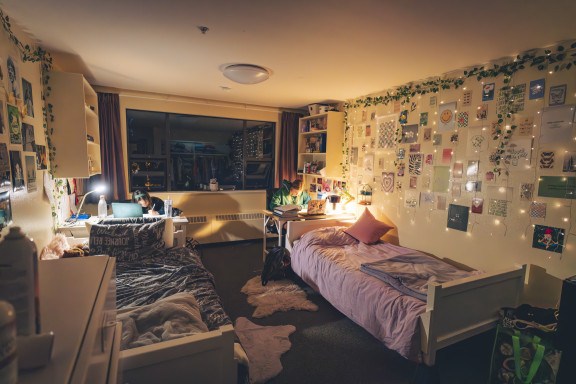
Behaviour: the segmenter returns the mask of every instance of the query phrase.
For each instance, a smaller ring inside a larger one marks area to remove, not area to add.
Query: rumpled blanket
[[[367,263],[361,264],[361,271],[369,275],[377,278],[389,284],[404,294],[408,295],[423,301],[427,300],[428,283],[433,282],[442,283],[471,276],[475,273],[463,271],[452,266],[433,257],[418,253],[409,253],[392,257],[388,259]]]
[[[122,322],[121,350],[142,346],[208,331],[207,325],[203,324],[197,301],[191,293],[182,292],[160,300],[152,304],[136,307],[128,307],[118,310],[117,319]]]

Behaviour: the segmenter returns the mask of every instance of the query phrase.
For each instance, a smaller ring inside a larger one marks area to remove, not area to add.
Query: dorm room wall
[[[47,170],[36,170],[36,191],[30,191],[26,189],[10,192],[13,226],[20,226],[27,235],[34,239],[39,250],[43,248],[50,240],[52,236],[52,215],[50,205],[44,193],[44,174]],[[0,57],[4,79],[0,84],[0,96],[4,104],[8,98],[6,91],[8,87],[8,75],[6,71],[6,63],[9,56],[15,61],[21,76],[17,79],[20,89],[22,89],[22,77],[30,82],[32,87],[34,110],[34,117],[26,116],[20,121],[34,126],[35,143],[39,145],[46,145],[46,138],[43,127],[43,120],[41,92],[41,76],[40,63],[22,62],[20,53],[9,39],[9,35],[4,29],[0,27]],[[25,155],[37,157],[35,152],[23,152],[23,144],[10,144],[7,122],[6,108],[4,105],[3,114],[5,126],[5,133],[0,135],[0,143],[7,143],[8,151],[21,151],[23,170],[26,176]],[[36,45],[36,41],[30,38],[12,21],[11,28],[15,36],[25,44]],[[2,235],[6,234],[8,230],[5,227],[2,231]]]
[[[432,253],[440,257],[449,258],[473,267],[489,271],[518,264],[530,263],[542,266],[550,273],[561,278],[576,274],[576,204],[574,200],[538,196],[538,177],[543,176],[576,176],[573,172],[561,172],[565,151],[576,151],[576,141],[539,146],[541,109],[549,106],[549,87],[567,84],[565,105],[576,104],[576,70],[554,72],[552,67],[542,71],[530,67],[512,76],[512,85],[526,84],[524,110],[516,114],[516,119],[533,116],[533,149],[529,160],[520,160],[518,166],[509,165],[509,177],[504,172],[493,181],[486,181],[485,173],[494,169],[488,158],[497,143],[490,135],[490,123],[497,120],[497,102],[499,91],[504,85],[502,75],[480,81],[475,78],[467,79],[461,87],[415,97],[398,109],[409,111],[407,124],[420,124],[420,114],[428,112],[428,125],[418,127],[419,134],[417,143],[421,145],[420,154],[433,156],[433,165],[422,164],[422,174],[417,177],[417,187],[410,190],[409,155],[409,144],[401,144],[392,149],[378,149],[378,135],[377,118],[390,115],[398,122],[399,113],[394,104],[352,108],[348,109],[348,149],[358,147],[360,155],[357,166],[351,166],[346,176],[352,187],[351,192],[355,197],[362,183],[371,184],[374,192],[371,210],[376,216],[387,217],[398,227],[400,245]],[[419,200],[419,192],[431,192],[431,187],[423,184],[426,179],[432,184],[434,165],[450,165],[450,187],[455,183],[461,183],[461,196],[452,196],[450,192],[434,194],[446,196],[447,203],[470,207],[473,197],[484,198],[483,214],[470,213],[466,232],[447,228],[448,210],[437,210],[435,204],[425,203],[413,208],[405,208],[406,193],[415,193]],[[534,224],[565,229],[564,249],[562,254],[532,248]],[[457,101],[456,112],[468,112],[468,126],[454,131],[438,131],[438,105]],[[492,186],[513,188],[513,195],[508,204],[507,218],[488,214],[489,200],[487,189]],[[489,147],[477,153],[469,153],[466,149],[472,127],[481,127],[483,136]],[[545,94],[543,98],[529,100],[530,81],[545,79]],[[555,152],[555,164],[553,169],[539,169],[540,153],[542,149]],[[546,218],[530,218],[530,201],[547,203]],[[382,172],[394,172],[394,192],[382,192]],[[533,198],[529,201],[520,200],[520,183],[534,183]],[[428,127],[432,128],[432,134],[442,134],[442,145],[434,146],[432,141],[423,141],[423,130]],[[399,178],[396,166],[398,148],[405,148],[405,175]],[[468,160],[480,160],[478,176],[466,177],[466,167]],[[494,100],[482,102],[483,85],[495,83]],[[363,169],[363,159],[370,154],[374,154],[374,172],[369,175]],[[482,181],[481,192],[466,192],[464,186],[467,181]],[[476,110],[482,104],[488,104],[488,118],[480,121],[476,117]],[[463,162],[464,168],[463,178],[455,178],[452,170],[455,162]],[[443,149],[453,149],[452,159],[449,164],[442,164]],[[465,91],[471,91],[472,99],[471,106],[462,106],[463,97]],[[463,69],[442,75],[448,78],[463,76]],[[451,135],[458,133],[458,142],[451,144]],[[371,125],[371,136],[366,136],[365,125]],[[369,96],[385,96],[386,90]],[[431,96],[437,99],[436,106],[431,105]],[[347,101],[351,104],[364,96]],[[375,147],[371,149],[372,139],[376,140]],[[397,188],[396,183],[401,183],[401,192]],[[510,120],[505,120],[504,125],[511,125]],[[376,119],[370,119],[374,112]],[[412,102],[416,103],[412,112]]]

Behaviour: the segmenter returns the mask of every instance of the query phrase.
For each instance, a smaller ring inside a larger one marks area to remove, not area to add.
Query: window
[[[225,190],[258,189],[272,188],[274,179],[273,160],[274,162],[275,123],[267,122],[134,110],[127,110],[127,122],[128,154],[131,190],[140,189],[151,191],[182,191],[209,190],[210,179],[216,179],[220,188]]]

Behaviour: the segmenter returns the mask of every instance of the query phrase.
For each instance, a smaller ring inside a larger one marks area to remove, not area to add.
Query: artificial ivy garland
[[[512,76],[519,71],[535,67],[538,71],[548,70],[552,64],[554,72],[568,70],[576,66],[576,42],[573,42],[567,50],[564,45],[558,45],[553,51],[547,48],[542,56],[530,53],[522,55],[517,55],[514,61],[504,64],[494,64],[490,67],[483,66],[463,71],[463,76],[456,78],[438,78],[420,83],[404,85],[391,92],[389,90],[384,96],[360,98],[344,104],[345,133],[342,152],[345,156],[345,161],[341,163],[343,176],[347,177],[349,161],[347,141],[350,127],[348,119],[348,110],[354,108],[375,106],[381,104],[387,105],[395,101],[402,101],[402,104],[409,102],[415,95],[425,95],[429,93],[436,93],[441,90],[456,89],[463,85],[466,79],[474,78],[478,81],[494,78],[504,74],[504,92],[505,114],[498,114],[498,127],[492,139],[498,141],[495,153],[490,157],[495,165],[494,171],[500,175],[502,171],[501,162],[510,138],[517,127],[515,124],[502,129],[506,119],[510,119],[516,112],[514,108],[514,87],[510,85],[512,81]],[[395,136],[397,145],[402,138],[398,127]],[[504,167],[507,174],[507,167]]]

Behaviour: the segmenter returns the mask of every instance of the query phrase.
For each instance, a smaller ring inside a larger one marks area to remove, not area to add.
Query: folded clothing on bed
[[[138,307],[129,307],[118,310],[117,319],[122,322],[121,350],[142,346],[208,331],[208,327],[203,323],[198,305],[192,293],[181,292],[157,301],[155,303]]]
[[[433,257],[418,253],[409,253],[392,257],[388,259],[362,264],[360,270],[369,275],[377,278],[387,283],[399,291],[405,294],[426,302],[427,298],[428,283],[433,282],[442,283],[474,275],[474,273],[461,270]]]

